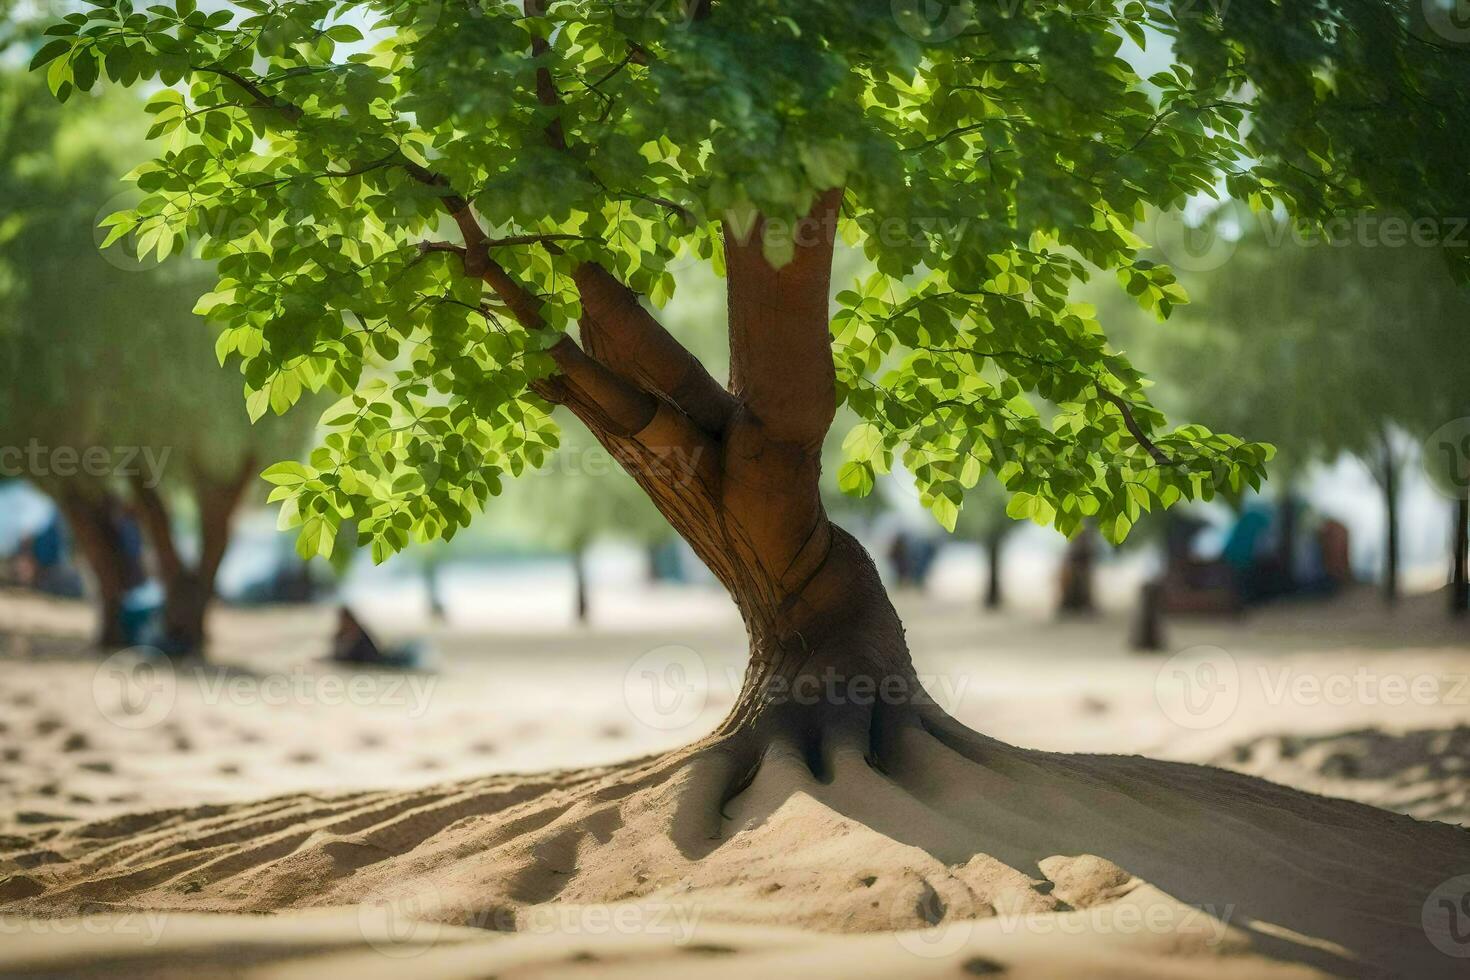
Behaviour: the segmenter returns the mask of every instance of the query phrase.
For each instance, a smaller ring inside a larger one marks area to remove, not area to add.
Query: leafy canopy
[[[151,270],[110,263],[97,251],[93,225],[99,204],[119,195],[118,175],[128,162],[146,159],[146,144],[128,127],[140,117],[141,105],[130,93],[117,92],[65,111],[48,96],[38,79],[12,70],[0,72],[0,199],[8,203],[0,225],[0,444],[23,447],[33,440],[48,451],[65,447],[80,455],[94,448],[146,447],[159,460],[169,485],[186,485],[195,478],[216,482],[233,479],[249,457],[269,459],[297,450],[306,440],[306,419],[277,419],[251,427],[240,405],[237,385],[213,368],[210,333],[189,310],[212,276],[204,262],[182,262]],[[57,475],[49,470],[31,477],[54,491]],[[101,478],[80,471],[63,479],[84,482]]]
[[[1100,269],[1161,318],[1187,299],[1168,268],[1152,261],[1136,228],[1150,210],[1229,187],[1243,199],[1270,191],[1269,180],[1244,168],[1242,80],[1230,69],[1201,74],[1179,64],[1142,81],[1121,53],[1125,44],[1158,46],[1180,31],[1170,4],[1087,0],[965,6],[961,30],[936,34],[886,0],[637,3],[557,0],[533,15],[500,0],[241,0],[209,12],[186,0],[136,11],[128,0],[94,0],[53,28],[33,61],[63,100],[105,77],[125,85],[161,82],[149,105],[159,156],[132,174],[146,199],[110,220],[112,233],[162,257],[197,242],[221,276],[197,310],[226,325],[217,354],[241,365],[251,415],[287,411],[305,391],[330,388],[342,396],[310,461],[268,469],[308,552],[327,546],[340,522],[353,518],[380,560],[415,537],[452,536],[510,475],[541,464],[558,439],[548,406],[530,387],[553,370],[546,349],[581,312],[571,270],[596,260],[657,306],[678,287],[670,265],[696,258],[721,267],[720,228],[766,217],[766,258],[780,266],[792,256],[791,240],[769,232],[804,215],[819,189],[846,187],[839,233],[865,253],[875,272],[837,294],[831,329],[840,400],[857,414],[839,481],[859,495],[900,455],[937,519],[952,528],[965,492],[989,469],[1014,495],[1010,511],[1071,532],[1090,516],[1116,541],[1146,509],[1258,481],[1271,449],[1191,426],[1166,431],[1127,358],[1111,348],[1091,309],[1068,299],[1079,282]],[[462,198],[493,231],[494,258],[538,297],[551,331],[525,331],[451,252],[423,245],[452,235],[445,208]],[[537,68],[548,69],[556,97],[538,97]],[[1032,400],[1056,406],[1043,423]]]

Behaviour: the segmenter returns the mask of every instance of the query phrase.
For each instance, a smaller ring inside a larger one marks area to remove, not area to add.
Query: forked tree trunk
[[[104,650],[126,646],[127,640],[123,626],[123,597],[136,582],[114,519],[116,500],[108,491],[99,488],[92,490],[73,485],[66,485],[52,492],[53,499],[66,521],[78,549],[89,570],[96,593],[98,623],[95,642]]]
[[[192,483],[199,522],[200,556],[192,566],[180,554],[167,504],[157,488],[135,479],[133,487],[143,528],[149,539],[164,592],[162,616],[162,646],[170,656],[189,657],[202,655],[207,641],[207,616],[215,594],[217,575],[229,543],[232,517],[254,472],[254,460],[247,458],[233,477],[220,481],[198,473]]]

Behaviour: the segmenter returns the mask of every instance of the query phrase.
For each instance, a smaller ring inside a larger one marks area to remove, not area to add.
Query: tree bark
[[[1452,549],[1452,567],[1450,597],[1451,615],[1464,616],[1470,609],[1470,498],[1458,498],[1453,509],[1451,541]]]
[[[991,610],[999,609],[1003,604],[1003,589],[1001,573],[1001,565],[1004,537],[1000,534],[991,534],[986,537],[985,544],[988,562],[986,586],[984,594],[984,608]]]

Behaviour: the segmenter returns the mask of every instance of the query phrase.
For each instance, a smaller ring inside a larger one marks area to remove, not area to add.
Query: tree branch
[[[582,337],[588,351],[613,370],[664,396],[684,413],[704,432],[717,437],[722,434],[735,408],[735,398],[710,375],[702,363],[687,350],[640,303],[635,293],[601,266],[587,261],[579,266],[573,276],[583,302]]]
[[[1172,466],[1176,463],[1170,456],[1157,446],[1141,428],[1133,415],[1131,407],[1125,399],[1097,385],[1097,390],[1102,398],[1112,404],[1119,410],[1126,428],[1136,441],[1146,450],[1156,463],[1162,466]]]

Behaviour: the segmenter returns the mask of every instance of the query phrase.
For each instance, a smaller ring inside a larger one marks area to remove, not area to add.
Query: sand
[[[173,676],[167,712],[145,698],[130,713],[83,645],[84,610],[0,595],[10,657],[0,681],[0,934],[0,969],[18,975],[501,976],[896,976],[1465,976],[1470,948],[1449,926],[1469,865],[1470,790],[1464,750],[1470,742],[1470,645],[1426,597],[1383,619],[1366,596],[1321,609],[1173,626],[1171,658],[1128,655],[1121,620],[1059,625],[906,596],[900,600],[919,668],[950,715],[997,740],[950,731],[908,733],[884,757],[903,761],[881,772],[839,739],[821,747],[821,764],[776,747],[741,791],[725,799],[730,758],[719,749],[682,750],[719,721],[739,675],[741,637],[728,619],[645,632],[628,626],[516,636],[447,628],[432,635],[441,655],[432,673],[374,676],[352,694],[348,676],[312,659],[330,618],[313,611],[225,612],[213,666]],[[1226,713],[1181,714],[1169,679],[1204,666],[1234,669]],[[651,714],[639,684],[673,665],[704,672],[686,705]],[[1191,766],[1206,761],[1273,782]],[[1172,762],[1089,753],[1143,753]]]

